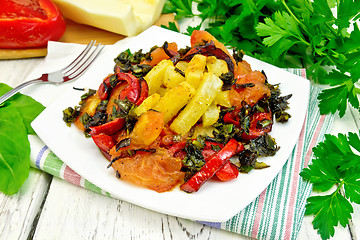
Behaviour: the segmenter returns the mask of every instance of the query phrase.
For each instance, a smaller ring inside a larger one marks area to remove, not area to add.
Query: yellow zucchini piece
[[[169,122],[173,117],[177,115],[180,110],[185,106],[194,95],[195,94],[195,90],[191,85],[184,81],[177,86],[171,89],[167,92],[165,94],[158,102],[153,108],[153,109],[163,113],[164,117],[164,122],[165,124]]]
[[[202,80],[203,75],[205,70],[206,62],[207,57],[199,54],[195,55],[194,56],[189,63],[185,71],[185,77],[186,81],[192,85],[193,87],[197,89],[199,86]]]
[[[185,74],[185,71],[189,63],[185,61],[179,61],[176,65],[175,67],[184,72]]]
[[[167,91],[169,91],[170,88],[166,88],[165,86],[161,86],[157,91],[157,92],[161,97],[165,95]]]
[[[164,79],[164,85],[168,88],[172,88],[179,85],[181,82],[185,81],[185,77],[180,74],[180,73],[176,71],[174,66],[170,66],[165,70]]]
[[[192,138],[197,138],[197,136],[202,135],[206,135],[212,137],[213,137],[213,132],[215,129],[215,128],[211,126],[205,127],[201,124],[200,124],[196,126],[193,134]]]
[[[231,107],[229,92],[231,91],[226,90],[228,91],[223,91],[219,92],[214,101],[215,101],[216,104],[226,107]]]
[[[137,116],[139,116],[145,112],[146,112],[152,108],[160,99],[160,95],[158,93],[154,93],[145,99],[134,111]]]
[[[206,127],[210,126],[217,122],[218,118],[219,118],[220,108],[215,105],[216,104],[211,104],[204,114],[203,114],[202,118],[203,126]]]
[[[215,57],[213,56],[209,56],[211,57],[207,57],[206,67],[207,67],[208,72],[214,73],[218,78],[222,73],[226,73],[229,71],[228,68],[227,64],[224,60],[220,59],[218,59]]]
[[[213,74],[205,73],[203,80],[197,91],[195,95],[186,106],[179,114],[174,120],[170,126],[172,130],[179,134],[184,134],[188,132],[196,123],[206,111],[220,91],[223,83],[220,79]]]
[[[165,71],[168,66],[173,66],[173,64],[171,60],[163,60],[160,62],[147,73],[144,78],[146,81],[148,85],[149,89],[149,95],[153,94],[154,93],[159,89],[163,82]]]

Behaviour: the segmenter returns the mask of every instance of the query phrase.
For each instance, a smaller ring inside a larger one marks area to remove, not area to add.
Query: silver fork
[[[70,81],[70,80],[74,80],[78,78],[84,73],[97,57],[102,50],[104,46],[102,46],[100,42],[94,49],[93,47],[97,42],[92,40],[80,54],[67,66],[57,71],[49,73],[42,74],[42,76],[36,79],[30,80],[19,85],[11,90],[0,97],[0,105],[15,94],[25,87],[33,84],[40,83],[52,83],[59,84]]]

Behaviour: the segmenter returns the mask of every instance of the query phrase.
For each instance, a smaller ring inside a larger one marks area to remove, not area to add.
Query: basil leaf
[[[21,114],[17,111],[16,107],[11,105],[12,104],[0,108],[0,182],[0,191],[9,195],[14,194],[18,191],[29,175],[30,161],[30,144],[27,137],[27,131],[23,120]]]
[[[21,94],[15,94],[14,96],[7,100],[4,106],[12,105],[16,107],[17,111],[18,110],[22,117],[28,134],[35,134],[35,133],[30,124],[44,109],[43,105],[32,98],[28,96]],[[0,83],[0,96],[4,94],[12,89],[11,87],[3,83]]]

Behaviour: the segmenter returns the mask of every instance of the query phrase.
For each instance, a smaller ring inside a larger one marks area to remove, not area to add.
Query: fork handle
[[[8,99],[14,95],[22,89],[30,85],[37,83],[43,82],[43,81],[39,79],[35,79],[23,83],[14,88],[8,92],[1,96],[0,97],[0,105]]]

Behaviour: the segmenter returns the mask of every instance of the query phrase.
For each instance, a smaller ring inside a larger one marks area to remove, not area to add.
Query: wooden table
[[[0,240],[25,239],[193,239],[249,239],[249,238],[233,233],[213,228],[197,223],[147,210],[129,203],[94,193],[49,175],[36,169],[31,169],[29,178],[17,194],[9,196],[0,193]],[[17,85],[41,62],[42,58],[26,58],[28,59],[6,60],[0,60],[0,81],[13,86]],[[336,117],[332,134],[340,133],[359,132],[360,121],[359,113],[355,111],[348,111],[342,119]],[[354,205],[353,221],[349,229],[337,228],[333,239],[347,240],[360,238],[360,205]],[[320,238],[311,225],[312,217],[305,216],[298,239],[315,240]],[[123,36],[117,36],[120,40]]]

